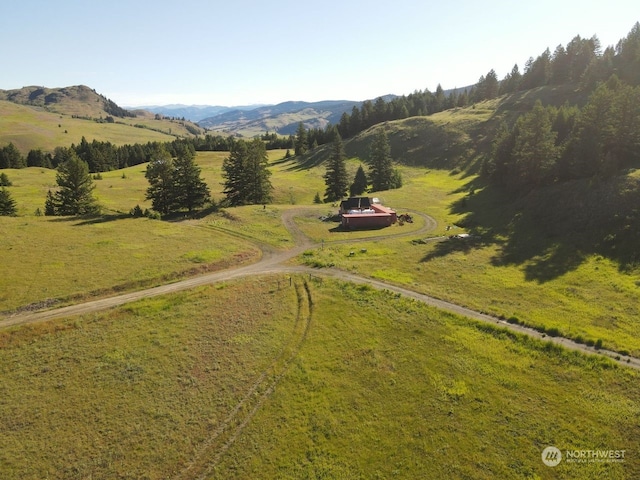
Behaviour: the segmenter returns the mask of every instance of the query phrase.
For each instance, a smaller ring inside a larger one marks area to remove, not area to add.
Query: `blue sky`
[[[500,1],[360,0],[281,1],[227,0],[223,2],[200,0],[22,0],[1,2],[0,9],[0,90],[32,85],[55,87],[84,84],[124,106],[154,105],[175,103],[231,106],[292,100],[314,101],[334,99],[363,100],[391,93],[400,95],[427,88],[433,92],[439,83],[444,89],[470,85],[493,68],[501,79],[517,62],[522,72],[526,60],[560,44],[566,45],[576,34],[586,38],[597,35],[604,47],[617,43],[640,18],[638,1]]]

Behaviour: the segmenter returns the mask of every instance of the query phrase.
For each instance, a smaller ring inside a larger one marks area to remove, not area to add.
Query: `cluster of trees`
[[[203,206],[210,201],[210,194],[207,184],[200,178],[200,169],[195,163],[195,151],[190,144],[174,145],[176,149],[175,157],[161,144],[155,144],[149,155],[153,158],[145,173],[150,185],[146,193],[146,198],[152,201],[152,208],[161,215],[180,210],[192,211]],[[44,209],[45,216],[66,216],[92,215],[100,213],[100,208],[93,194],[95,187],[90,172],[88,163],[79,156],[74,149],[63,149],[56,153],[59,154],[56,178],[57,188],[47,193]],[[6,187],[12,185],[4,171],[0,176],[0,215],[16,215],[16,204]]]
[[[258,138],[249,142],[241,140],[234,143],[228,157],[223,160],[222,175],[224,179],[224,192],[228,205],[235,206],[249,204],[264,204],[270,202],[273,188],[269,178],[271,173],[268,169],[268,158],[265,143]]]
[[[587,39],[576,36],[565,47],[561,44],[556,47],[553,53],[548,48],[536,58],[530,57],[525,65],[524,72],[520,73],[517,63],[502,81],[498,81],[495,71],[491,69],[486,76],[482,76],[470,93],[471,101],[475,102],[493,98],[501,95],[548,85],[575,84],[586,90],[592,90],[598,82],[603,82],[615,74],[622,81],[630,85],[640,85],[640,22],[637,22],[627,36],[619,41],[615,47],[609,46],[603,51],[597,35]]]
[[[57,190],[48,192],[45,204],[45,215],[83,215],[99,213],[99,208],[92,193],[95,188],[90,173],[104,171],[149,162],[146,175],[150,185],[146,193],[146,198],[152,201],[152,208],[161,215],[180,210],[192,211],[203,206],[211,200],[209,188],[200,176],[200,169],[195,163],[195,141],[188,139],[181,139],[166,143],[154,142],[117,147],[109,142],[94,141],[90,143],[83,137],[81,143],[68,148],[57,147],[52,155],[39,149],[31,150],[25,159],[12,143],[0,149],[0,168],[23,168],[29,165],[57,169]],[[224,161],[223,170],[227,203],[231,205],[266,203],[271,200],[272,185],[269,180],[268,161],[265,142],[259,138],[249,142],[229,138],[230,156]],[[0,215],[12,215],[16,213],[15,202],[4,187],[0,193]],[[4,186],[11,185],[4,172],[0,178]]]
[[[149,142],[145,144],[139,144],[116,146],[107,141],[103,142],[95,140],[89,142],[83,137],[80,144],[69,147],[82,159],[88,164],[91,173],[120,169],[152,161],[159,150],[165,150],[174,158],[186,148],[195,151],[194,142],[190,139],[177,139],[170,142]],[[61,147],[57,147],[54,151],[51,164],[55,168],[57,164],[56,155]]]
[[[418,90],[406,96],[395,97],[386,102],[383,97],[379,97],[374,101],[367,100],[361,104],[360,108],[354,106],[350,114],[344,112],[337,126],[339,132],[343,138],[351,137],[365,130],[378,123],[418,116],[428,115],[459,106],[466,106],[469,100],[466,90],[460,93],[453,91],[447,94],[439,84],[434,94],[427,89],[423,91]],[[324,143],[319,140],[319,144]]]
[[[271,133],[267,132],[260,136],[261,140],[265,142],[265,146],[267,150],[280,149],[292,149],[294,146],[294,138],[291,134],[287,137],[280,136],[276,133]]]
[[[484,172],[492,182],[515,192],[523,192],[555,182],[581,178],[608,177],[640,160],[640,86],[634,87],[623,83],[614,75],[605,83],[601,84],[591,95],[587,104],[581,109],[569,106],[558,108],[550,106],[544,107],[538,101],[532,111],[520,116],[512,127],[503,124],[496,137],[491,158],[485,164]]]
[[[57,168],[68,155],[70,150],[75,152],[80,158],[86,162],[91,173],[115,170],[137,165],[151,161],[158,148],[162,147],[175,158],[180,150],[186,146],[196,151],[230,151],[239,140],[232,136],[208,135],[191,138],[176,139],[170,142],[149,142],[145,144],[138,144],[117,146],[107,141],[94,140],[89,143],[84,136],[78,145],[73,144],[69,147],[57,147],[51,152],[45,152],[41,149],[31,149],[25,158],[12,142],[0,149],[0,169],[9,168],[41,167],[46,168]],[[293,148],[294,136],[280,137],[276,133],[269,134],[268,132],[260,137],[265,143],[265,149]]]
[[[0,169],[5,169],[12,168],[16,169],[23,168],[27,166],[24,158],[20,152],[17,148],[13,143],[9,143],[9,144],[1,148],[0,149]]]
[[[145,144],[140,144],[117,146],[109,142],[104,142],[96,140],[89,142],[83,137],[80,144],[69,147],[57,147],[51,152],[44,152],[40,149],[33,149],[29,151],[25,159],[12,143],[0,149],[0,168],[19,168],[32,167],[57,168],[72,152],[87,163],[90,173],[114,170],[136,165],[150,161],[151,157],[158,147],[163,146],[170,151],[175,152],[182,140],[177,140],[168,143],[152,142]]]
[[[351,184],[347,178],[346,159],[342,139],[338,130],[334,129],[333,135],[332,152],[326,166],[324,177],[326,188],[324,196],[324,202],[334,202],[340,200],[346,196],[348,190],[351,196],[361,195],[371,186],[372,191],[380,191],[398,188],[402,187],[402,178],[400,172],[393,165],[388,137],[385,129],[379,129],[372,142],[368,161],[369,167],[368,175],[360,165]]]
[[[150,185],[146,193],[146,198],[152,201],[152,208],[161,214],[166,214],[176,211],[185,209],[190,212],[205,205],[210,199],[210,192],[208,187],[201,177],[201,170],[195,163],[195,151],[192,145],[182,145],[174,158],[164,147],[159,146],[147,168],[145,175]]]
[[[135,113],[118,106],[116,103],[109,99],[105,98],[104,100],[104,104],[103,108],[105,112],[111,115],[122,118],[129,117],[134,118],[136,117]]]
[[[535,59],[531,57],[526,63],[522,74],[517,64],[501,81],[493,68],[471,88],[446,92],[438,85],[435,92],[417,90],[406,96],[395,97],[386,102],[383,97],[361,103],[360,108],[354,106],[350,114],[345,112],[336,126],[342,138],[349,138],[378,123],[411,117],[429,115],[456,107],[463,107],[502,95],[547,85],[576,84],[585,89],[593,89],[598,82],[606,81],[612,74],[617,74],[621,80],[631,85],[640,85],[640,23],[636,23],[628,35],[614,47],[608,47],[602,53],[600,42],[596,36],[586,39],[576,36],[565,46],[559,45],[552,54],[548,48]],[[331,142],[333,138],[331,131],[335,127],[329,124],[326,129],[309,129],[302,133],[299,127],[295,137],[295,155],[303,154],[315,146]]]

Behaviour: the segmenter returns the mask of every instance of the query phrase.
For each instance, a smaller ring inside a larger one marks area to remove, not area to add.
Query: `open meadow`
[[[237,255],[256,259],[257,251],[246,242],[263,243],[280,250],[291,248],[295,242],[280,219],[284,211],[301,209],[295,220],[301,231],[324,248],[309,249],[299,260],[310,266],[333,266],[387,281],[503,318],[512,318],[537,328],[554,329],[566,336],[594,342],[600,339],[607,348],[640,356],[640,341],[637,336],[639,273],[635,268],[622,270],[615,260],[595,253],[585,255],[578,263],[545,278],[531,274],[543,268],[554,268],[544,252],[514,261],[504,261],[508,232],[490,242],[482,237],[456,241],[431,241],[435,238],[464,232],[465,213],[455,206],[472,199],[469,189],[474,177],[421,167],[400,167],[405,181],[401,189],[375,193],[386,204],[401,212],[420,212],[433,218],[438,225],[426,234],[409,234],[425,225],[421,216],[414,214],[415,222],[378,231],[341,232],[336,223],[319,220],[336,211],[335,205],[311,205],[314,194],[322,189],[322,166],[302,169],[294,161],[282,161],[284,151],[271,151],[275,203],[265,206],[248,206],[224,209],[196,220],[164,222],[128,218],[128,211],[138,204],[145,208],[151,205],[143,199],[148,183],[144,177],[145,165],[104,173],[96,183],[96,196],[106,212],[108,221],[63,220],[32,216],[36,209],[42,209],[46,191],[55,185],[55,171],[39,168],[6,171],[15,185],[10,188],[18,203],[19,218],[0,218],[0,227],[10,249],[2,250],[2,261],[17,273],[5,278],[2,311],[49,299],[77,295],[82,292],[113,288],[143,279],[156,279]],[[225,152],[198,153],[198,163],[216,201],[222,200],[221,167]],[[510,221],[498,198],[483,199],[488,224]],[[363,238],[390,233],[398,237],[361,244]],[[51,293],[52,279],[68,276],[71,280],[59,282]],[[360,161],[349,160],[349,170],[354,172]],[[530,244],[508,246],[526,250]],[[166,239],[177,243],[167,249]],[[72,249],[67,239],[76,238]],[[480,189],[473,198],[483,198]],[[526,227],[535,232],[535,223]],[[535,241],[545,241],[541,233]]]
[[[106,312],[0,331],[0,460],[4,479],[167,478],[397,478],[630,479],[640,476],[640,435],[634,426],[640,417],[640,384],[637,371],[617,366],[604,359],[573,353],[430,308],[390,293],[336,281],[293,277],[259,276],[137,302]],[[541,451],[550,444],[564,450],[581,449],[625,450],[625,463],[564,463],[551,469],[541,462]]]

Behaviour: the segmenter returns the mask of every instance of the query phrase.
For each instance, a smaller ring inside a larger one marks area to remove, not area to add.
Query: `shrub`
[[[153,210],[147,209],[145,209],[144,212],[144,216],[150,219],[154,219],[159,220],[161,219],[161,217],[160,213]]]
[[[137,218],[137,217],[141,217],[145,216],[145,214],[139,205],[136,205],[135,207],[130,210],[130,215]]]
[[[595,349],[601,349],[603,345],[603,343],[602,339],[598,339],[595,343]]]
[[[520,323],[519,319],[515,316],[512,316],[508,318],[507,321],[509,324],[518,324]]]
[[[558,328],[554,327],[550,328],[545,330],[548,335],[552,337],[556,337],[560,335]]]

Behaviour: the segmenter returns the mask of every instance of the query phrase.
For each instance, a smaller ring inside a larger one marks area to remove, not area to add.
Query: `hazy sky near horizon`
[[[85,84],[123,106],[160,105],[177,103],[233,106],[294,100],[311,101],[343,99],[361,101],[390,93],[400,95],[426,89],[434,91],[439,83],[446,89],[471,85],[493,68],[501,80],[517,63],[522,73],[526,60],[560,44],[565,45],[576,35],[586,38],[597,35],[604,49],[626,36],[640,17],[638,0],[613,0],[608,2],[541,0],[520,3],[512,0],[439,2],[424,0],[328,0],[311,2],[239,0],[220,2],[205,0],[22,0],[1,2],[0,9],[0,89],[13,89],[31,85],[58,87]]]

